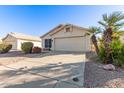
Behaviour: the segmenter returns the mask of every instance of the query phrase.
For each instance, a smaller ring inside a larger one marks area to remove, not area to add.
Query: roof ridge
[[[26,34],[15,32],[11,32],[7,34],[10,35],[18,39],[23,39],[36,41],[41,41],[40,37],[38,36],[34,36]],[[6,35],[5,39],[7,37]]]
[[[53,31],[58,28],[62,26],[64,26],[64,27],[69,25],[77,27],[81,29],[85,29],[86,30],[90,33],[88,28],[84,28],[84,27],[72,24],[68,23],[64,23],[66,24],[60,24],[58,25],[48,32],[40,37],[41,38],[45,36]]]
[[[35,36],[22,33],[18,32],[11,32],[8,34],[20,35],[30,36],[34,37],[38,37],[39,36]]]

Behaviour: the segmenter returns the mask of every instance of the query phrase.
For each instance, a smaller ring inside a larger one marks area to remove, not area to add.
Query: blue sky
[[[60,24],[70,23],[84,27],[94,26],[98,26],[98,24],[97,22],[102,19],[102,14],[106,13],[110,13],[114,11],[124,11],[124,6],[87,6],[81,5],[83,6],[52,6],[43,5],[39,6],[0,6],[0,38],[4,37],[7,33],[12,32],[18,32],[22,33],[36,36],[40,36],[47,32],[56,26]]]

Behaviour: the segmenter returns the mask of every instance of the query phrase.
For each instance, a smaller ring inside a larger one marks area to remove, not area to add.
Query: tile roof
[[[32,36],[31,35],[27,35],[20,33],[15,32],[11,32],[6,36],[10,35],[18,39],[33,40],[34,41],[41,41],[40,37]],[[6,38],[6,37],[5,36],[5,38]]]
[[[88,28],[84,28],[76,25],[70,24],[61,24],[57,26],[45,34],[41,36],[41,38],[52,32],[56,31],[55,30],[60,28],[60,29],[65,27],[68,26],[72,26],[85,30],[89,32],[87,33],[90,33]]]

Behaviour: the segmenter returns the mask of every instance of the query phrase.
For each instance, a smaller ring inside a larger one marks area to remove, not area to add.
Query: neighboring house
[[[21,50],[21,44],[24,42],[32,42],[34,45],[35,46],[41,47],[41,39],[38,37],[27,35],[23,35],[25,34],[10,32],[12,33],[7,34],[7,36],[1,40],[6,43],[12,44],[12,50]]]
[[[91,50],[91,46],[90,35],[91,37],[90,33],[91,34],[88,30],[88,29],[81,27],[71,24],[64,24],[66,25],[61,24],[60,25],[56,27],[47,33],[45,35],[41,36],[42,42],[42,47],[45,48],[50,48],[51,50],[60,51],[71,51],[84,52],[89,51]]]
[[[0,43],[1,45],[2,41],[0,38]]]

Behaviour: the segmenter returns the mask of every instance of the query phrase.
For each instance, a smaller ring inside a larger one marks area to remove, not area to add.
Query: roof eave
[[[63,26],[65,25],[61,24],[57,26],[45,34],[39,37],[42,38],[46,36],[46,35],[52,32],[56,29],[57,29],[62,26]]]
[[[67,24],[65,25],[61,24],[57,26],[42,36],[39,37],[42,38],[44,37],[55,30],[56,29],[57,29],[62,26],[67,26],[68,25],[76,27],[82,29],[86,31],[90,34],[92,34],[89,30],[88,28],[85,28],[71,24]]]

